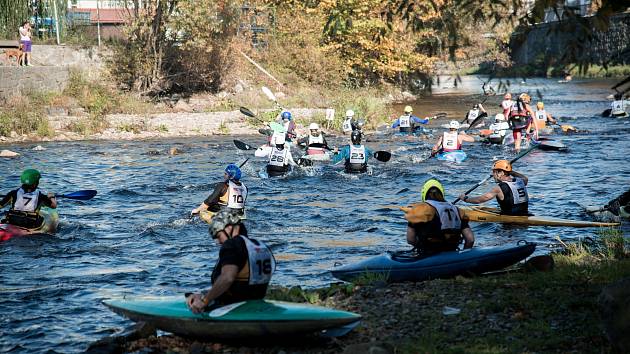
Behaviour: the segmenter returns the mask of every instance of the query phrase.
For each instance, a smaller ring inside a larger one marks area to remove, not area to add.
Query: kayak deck
[[[229,339],[275,335],[305,334],[328,330],[336,330],[351,325],[356,325],[361,318],[358,314],[311,305],[267,300],[252,300],[228,305],[211,311],[207,313],[197,314],[192,313],[187,306],[183,296],[150,299],[120,300],[107,300],[102,302],[113,311],[136,322],[143,321],[154,325],[161,330],[179,335],[196,337]]]
[[[52,234],[56,232],[59,220],[58,211],[47,207],[42,207],[38,213],[43,217],[44,221],[40,227],[32,229],[24,228],[9,224],[0,224],[0,241],[6,241],[14,237],[17,237],[40,234]]]
[[[552,217],[532,216],[519,216],[505,215],[500,213],[499,209],[487,207],[473,206],[463,206],[458,208],[463,211],[471,222],[480,222],[503,223],[526,225],[559,226],[574,227],[610,227],[619,226],[619,223],[585,221],[579,220],[572,220]]]

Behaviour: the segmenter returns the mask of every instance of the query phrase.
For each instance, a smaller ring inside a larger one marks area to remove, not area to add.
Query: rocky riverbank
[[[328,288],[307,291],[297,288],[277,288],[269,292],[268,298],[316,304],[356,312],[363,316],[361,324],[346,336],[334,339],[310,337],[296,339],[284,338],[265,341],[240,341],[236,343],[203,342],[170,335],[155,336],[153,332],[144,338],[125,341],[118,347],[126,352],[213,353],[413,353],[421,352],[450,353],[455,352],[482,353],[528,352],[597,353],[614,351],[627,352],[630,344],[623,334],[630,330],[630,306],[625,300],[629,294],[630,260],[629,243],[617,234],[603,237],[595,246],[569,245],[563,254],[557,253],[541,262],[535,261],[509,271],[482,277],[427,281],[419,283],[387,284],[383,283],[361,284],[334,284]],[[606,255],[600,252],[605,249],[615,251]]]

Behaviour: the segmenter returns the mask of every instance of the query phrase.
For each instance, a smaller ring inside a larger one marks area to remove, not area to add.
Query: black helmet
[[[362,135],[360,131],[356,130],[351,133],[351,140],[353,144],[360,144],[361,140],[361,135]]]

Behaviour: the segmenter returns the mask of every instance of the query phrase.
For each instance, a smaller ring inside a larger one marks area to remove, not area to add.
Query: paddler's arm
[[[287,160],[288,164],[293,166],[297,166],[297,164],[294,160],[292,156],[292,153],[289,151],[287,155]]]
[[[40,193],[41,204],[50,208],[55,209],[56,209],[57,205],[57,202],[55,197],[53,193],[50,193],[46,194]]]
[[[203,210],[207,210],[213,205],[218,204],[220,197],[224,195],[227,189],[227,184],[224,182],[219,182],[215,187],[213,193],[196,208],[191,211],[191,214],[198,214]]]
[[[4,208],[6,205],[11,203],[13,199],[13,197],[14,191],[11,191],[11,192],[4,196],[0,201],[0,208]]]
[[[349,153],[349,146],[347,145],[345,146],[343,146],[338,152],[333,155],[333,164],[336,164],[346,159]]]
[[[461,131],[458,136],[459,141],[460,145],[463,141],[470,142],[474,142],[475,140],[473,136],[468,135],[463,131]]]
[[[221,267],[221,273],[212,286],[204,296],[200,294],[192,294],[187,299],[187,303],[192,312],[197,313],[201,313],[209,304],[227,291],[231,286],[236,278],[238,271],[237,265],[227,264]]]
[[[412,116],[412,119],[414,123],[423,124],[425,124],[429,123],[429,119],[428,118],[422,119],[416,116]]]
[[[435,145],[433,146],[432,150],[433,152],[437,152],[441,147],[442,145],[442,141],[443,137],[441,136],[440,136],[437,141]]]
[[[399,120],[399,118],[397,118],[394,122],[391,127],[393,129],[398,127],[400,123]]]
[[[545,113],[547,114],[547,118],[549,121],[550,122],[553,124],[557,124],[557,122],[552,116],[550,113]]]
[[[470,227],[469,227],[462,229],[462,235],[464,239],[464,249],[469,249],[473,247],[474,243],[475,240],[474,235]]]
[[[498,197],[500,201],[504,199],[503,193],[499,186],[495,186],[488,192],[476,197],[472,197],[462,194],[459,196],[460,200],[461,200],[467,203],[474,204],[480,204],[488,201],[492,199]]]

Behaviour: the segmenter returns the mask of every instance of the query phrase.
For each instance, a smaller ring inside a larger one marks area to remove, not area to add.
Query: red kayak
[[[12,238],[37,234],[51,234],[56,231],[58,224],[58,214],[57,210],[45,207],[41,208],[39,213],[44,219],[42,225],[33,229],[25,228],[9,224],[0,224],[0,242],[8,240]]]

